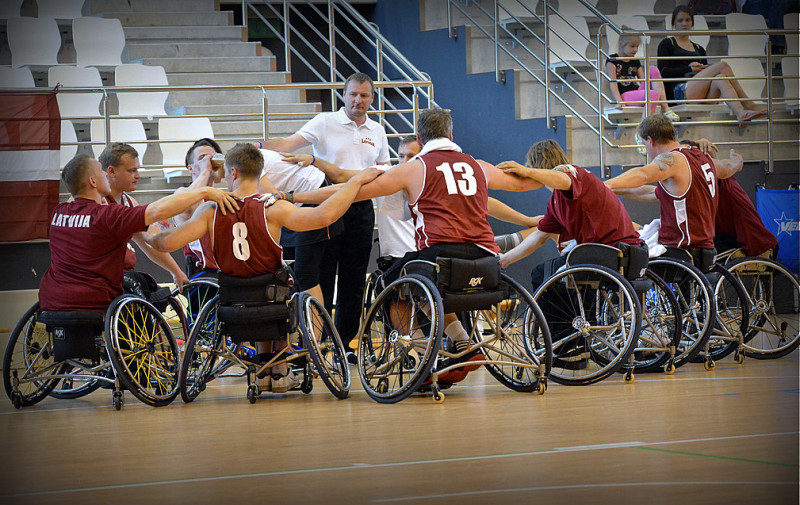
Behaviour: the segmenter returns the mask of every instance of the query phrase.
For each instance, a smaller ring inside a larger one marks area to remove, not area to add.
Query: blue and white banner
[[[776,235],[779,245],[778,257],[781,263],[796,274],[800,273],[799,247],[800,233],[800,202],[798,190],[769,190],[758,188],[756,194],[757,209],[765,226]]]

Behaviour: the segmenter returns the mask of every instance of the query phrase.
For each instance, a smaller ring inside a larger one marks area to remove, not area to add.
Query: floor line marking
[[[551,454],[561,454],[566,451],[593,450],[608,449],[610,445],[580,446],[513,453],[419,460],[371,464],[367,463],[354,463],[349,465],[255,473],[190,478],[122,484],[116,484],[88,487],[0,495],[1,498],[37,496],[133,488],[214,481],[249,478],[267,477],[359,469],[370,469],[432,464],[485,460]],[[793,435],[800,432],[779,432],[769,433],[731,436],[649,443],[641,442],[635,443],[649,446],[704,441],[773,436]],[[618,443],[613,446],[622,447]]]
[[[800,468],[800,465],[796,464],[767,461],[725,456],[706,454],[665,449],[643,446],[633,447],[636,449],[661,452],[675,454],[709,458],[727,460],[771,465],[788,467],[793,468]]]

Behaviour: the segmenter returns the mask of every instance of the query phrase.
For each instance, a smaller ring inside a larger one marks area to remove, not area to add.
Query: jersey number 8
[[[242,261],[247,261],[250,256],[250,251],[249,244],[246,239],[248,231],[245,222],[237,222],[232,226],[233,242],[233,251],[234,257]]]

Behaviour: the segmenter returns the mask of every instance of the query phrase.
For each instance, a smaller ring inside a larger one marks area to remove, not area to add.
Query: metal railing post
[[[248,3],[246,0],[242,0],[241,6],[242,18],[242,24],[245,29],[245,33],[247,33],[248,27]]]
[[[329,74],[330,82],[336,82],[336,64],[335,41],[334,13],[333,0],[328,0],[327,4],[328,6],[328,24],[329,46],[329,58],[330,72]],[[336,110],[336,90],[332,88],[331,91],[331,106],[332,110]]]
[[[648,42],[647,37],[643,35],[644,51],[645,61],[644,69],[645,83],[645,116],[650,116],[650,72]]]
[[[379,37],[376,41],[376,62],[377,80],[382,81],[384,76],[383,67],[383,44]],[[381,110],[379,117],[379,121],[381,125],[384,125],[386,120],[385,115],[385,98],[383,88],[379,87],[377,90],[379,110]],[[375,23],[371,23],[377,32],[380,32],[379,28]]]
[[[103,101],[104,121],[105,139],[105,143],[106,147],[110,146],[111,142],[110,137],[111,132],[110,131],[110,116],[109,97],[107,89],[103,89]],[[143,157],[145,153],[141,153],[141,157]]]
[[[448,36],[449,38],[453,38],[453,32],[452,13],[451,2],[454,0],[447,0],[447,10],[448,32]]]
[[[766,35],[767,65],[767,75],[768,79],[767,84],[768,99],[767,108],[767,146],[768,150],[767,171],[768,173],[772,173],[774,169],[773,137],[774,133],[773,126],[774,126],[772,114],[773,114],[773,99],[772,76],[773,72],[772,65],[772,60],[771,41],[769,35]]]
[[[547,123],[547,128],[551,129],[550,93],[550,49],[549,36],[550,32],[549,23],[549,0],[544,0],[544,57],[545,89],[546,93],[545,98],[545,115]]]
[[[601,56],[600,41],[600,31],[605,26],[607,31],[607,22],[598,28],[597,37],[597,46],[596,51],[597,57],[596,74],[598,94],[598,115],[599,149],[599,162],[601,173],[601,177],[606,178],[611,176],[605,164],[604,149],[604,120],[603,111],[602,88]]]
[[[269,139],[268,114],[268,100],[266,90],[262,85],[261,89],[262,93],[262,127],[263,139],[265,140]]]
[[[285,42],[284,46],[285,58],[285,70],[287,73],[291,73],[291,41],[290,37],[291,33],[289,19],[290,13],[288,0],[283,0],[284,33],[284,38]]]
[[[493,28],[494,34],[494,49],[495,71],[496,82],[501,82],[499,63],[499,50],[500,52],[499,43],[500,45],[499,36],[499,9],[498,0],[494,0],[494,24]]]

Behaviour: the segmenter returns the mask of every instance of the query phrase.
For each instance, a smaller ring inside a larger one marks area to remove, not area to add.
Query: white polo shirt
[[[326,175],[313,165],[305,166],[295,163],[291,163],[283,161],[281,155],[277,152],[265,149],[260,149],[264,159],[264,166],[261,175],[266,176],[270,181],[278,190],[287,192],[291,191],[298,192],[308,191],[318,189],[322,184]]]
[[[408,252],[416,250],[415,235],[415,229],[411,218],[403,219],[403,209],[407,209],[407,202],[402,190],[390,195],[375,198],[377,209],[376,217],[378,228],[380,256],[391,256],[397,258],[403,257]],[[391,165],[380,165],[375,167],[384,171],[391,169]]]
[[[297,133],[313,145],[313,151],[315,156],[345,169],[359,170],[389,161],[388,141],[383,126],[367,117],[365,123],[358,127],[345,113],[344,108],[340,108],[339,111],[319,114],[306,123]]]

